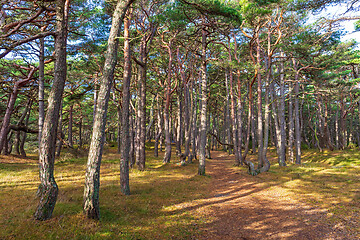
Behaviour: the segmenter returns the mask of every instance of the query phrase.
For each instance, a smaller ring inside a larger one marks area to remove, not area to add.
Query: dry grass
[[[84,218],[82,212],[82,199],[86,158],[72,159],[59,159],[55,165],[55,176],[60,190],[57,203],[53,214],[53,218],[44,222],[33,221],[32,215],[36,207],[37,201],[35,194],[39,183],[37,162],[35,158],[22,159],[11,156],[0,156],[0,188],[1,192],[0,205],[0,225],[3,226],[0,231],[0,239],[153,239],[187,239],[197,236],[201,219],[190,211],[181,211],[174,213],[166,210],[184,201],[191,201],[205,197],[205,187],[209,179],[196,176],[197,168],[196,163],[185,166],[179,166],[174,156],[171,164],[163,165],[160,158],[147,157],[147,170],[142,172],[133,169],[130,173],[131,196],[123,196],[119,190],[119,156],[111,151],[103,159],[101,170],[101,185],[100,202],[101,220],[97,222]]]
[[[180,166],[175,155],[169,165],[162,165],[162,155],[157,158],[152,157],[151,151],[147,156],[147,170],[142,172],[132,169],[130,173],[131,196],[124,196],[120,193],[119,184],[119,156],[111,148],[104,157],[101,170],[101,183],[100,202],[101,220],[97,222],[84,218],[82,212],[82,199],[86,158],[77,159],[65,157],[58,159],[55,165],[55,176],[60,189],[57,203],[53,214],[53,218],[44,222],[33,221],[32,215],[37,205],[36,190],[39,183],[38,176],[37,157],[33,156],[25,159],[12,156],[0,156],[0,226],[0,239],[188,239],[197,238],[206,224],[212,221],[212,217],[200,214],[190,207],[184,207],[184,205],[191,206],[209,197],[208,186],[211,178],[197,176],[197,163],[184,166]],[[252,178],[267,189],[278,193],[285,192],[289,197],[306,202],[322,209],[327,209],[328,216],[325,220],[342,228],[348,229],[359,236],[360,230],[359,225],[360,201],[360,152],[351,150],[319,153],[308,149],[303,156],[304,163],[300,166],[292,165],[285,168],[280,166],[273,162],[270,172],[262,174]]]

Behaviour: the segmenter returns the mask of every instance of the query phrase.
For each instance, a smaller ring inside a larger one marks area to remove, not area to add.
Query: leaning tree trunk
[[[67,21],[67,15],[69,7],[69,0],[56,0],[56,25],[57,33],[55,41],[55,55],[56,61],[54,71],[54,81],[48,100],[48,107],[44,122],[43,130],[41,139],[39,157],[39,168],[40,184],[38,190],[38,194],[41,199],[34,215],[35,219],[40,220],[45,220],[51,217],[57,199],[58,189],[54,176],[54,166],[56,142],[56,133],[58,125],[60,107],[65,84],[67,67],[66,62]]]
[[[100,174],[100,167],[102,156],[105,134],[106,117],[107,113],[108,104],[117,58],[118,39],[123,19],[128,8],[134,0],[129,0],[127,1],[118,1],[113,16],[112,24],[108,41],[107,51],[105,57],[105,61],[103,70],[103,74],[100,81],[100,87],[98,99],[102,100],[97,102],[92,137],[90,147],[85,178],[84,199],[84,212],[87,218],[100,219],[99,200]]]

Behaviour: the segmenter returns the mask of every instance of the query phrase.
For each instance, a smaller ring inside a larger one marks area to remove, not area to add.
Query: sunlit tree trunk
[[[129,114],[130,100],[131,96],[130,93],[131,69],[131,56],[130,37],[130,33],[129,29],[131,20],[130,19],[131,14],[130,12],[124,20],[124,68],[122,100],[122,120],[121,128],[122,126],[121,137],[121,149],[120,172],[120,182],[121,192],[126,195],[130,195],[129,176],[129,150],[130,146],[129,121]]]
[[[201,175],[205,175],[205,167],[206,147],[207,131],[206,133],[207,125],[206,119],[207,115],[207,59],[206,55],[207,43],[207,33],[204,25],[202,28],[202,51],[201,74],[201,81],[200,85],[201,89],[200,102],[201,100],[200,119],[200,130],[199,153],[199,163],[198,174]]]
[[[56,27],[57,33],[55,41],[55,57],[56,59],[54,71],[54,79],[52,88],[48,100],[48,106],[45,118],[44,123],[40,146],[39,159],[39,167],[40,185],[38,189],[38,194],[40,200],[34,215],[35,219],[40,220],[45,220],[51,217],[57,199],[58,191],[58,187],[54,177],[54,166],[56,142],[56,133],[58,125],[59,115],[66,77],[67,68],[66,61],[67,24],[67,15],[69,8],[69,0],[56,0]]]
[[[107,50],[105,56],[105,61],[103,70],[103,74],[100,81],[100,87],[98,99],[102,100],[97,102],[96,110],[90,147],[85,178],[84,199],[84,212],[87,217],[93,219],[100,219],[99,200],[100,174],[100,170],[105,134],[105,130],[107,111],[111,88],[113,80],[114,72],[117,60],[117,56],[118,40],[123,19],[128,8],[133,1],[134,0],[130,0],[126,1],[118,1],[113,15],[112,24],[108,41]]]

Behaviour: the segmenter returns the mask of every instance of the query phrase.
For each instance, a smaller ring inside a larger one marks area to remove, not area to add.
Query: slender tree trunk
[[[181,145],[182,138],[183,120],[183,103],[182,90],[180,89],[178,90],[177,99],[178,104],[177,115],[177,126],[176,133],[177,131],[176,145],[176,151],[178,156],[181,156],[182,154]],[[183,84],[181,83],[178,85],[180,86]]]
[[[26,141],[27,133],[25,132],[22,133],[22,137],[21,139],[19,148],[20,150],[20,154],[22,157],[26,157],[26,153],[24,147]],[[25,126],[29,126],[28,125],[30,114],[30,109],[29,112],[27,114],[25,121]],[[31,103],[32,105],[32,100]]]
[[[60,157],[62,147],[63,143],[63,140],[65,136],[63,133],[62,129],[63,121],[63,101],[61,101],[60,108],[59,121],[57,133],[57,140],[58,144],[56,148],[56,157]]]
[[[164,121],[165,125],[164,129],[165,135],[165,153],[163,161],[165,164],[170,162],[171,156],[171,148],[170,127],[170,112],[169,112],[171,101],[171,72],[173,57],[171,47],[171,42],[168,46],[169,59],[168,68],[167,85],[165,98]]]
[[[199,153],[199,165],[198,174],[201,175],[205,175],[205,167],[206,145],[207,134],[206,130],[207,126],[206,120],[207,112],[207,59],[206,55],[207,43],[207,35],[206,30],[204,25],[202,28],[202,55],[201,78],[201,94],[200,99],[201,103],[200,116],[200,130]]]
[[[73,133],[72,129],[73,123],[73,106],[70,102],[69,116],[68,131],[68,137],[69,145],[72,149],[73,145]]]
[[[134,121],[133,110],[131,109],[129,114],[130,114],[129,118],[130,118],[129,122],[129,126],[130,132],[129,131],[130,137],[130,144],[129,155],[129,159],[130,167],[132,168],[135,164],[135,132],[134,130],[135,126]]]
[[[291,81],[289,84],[289,93],[288,112],[289,113],[288,120],[288,131],[289,135],[288,144],[288,149],[289,161],[292,163],[294,163],[294,152],[293,148],[294,144],[294,122],[293,103],[293,84]]]
[[[44,38],[41,38],[40,41],[40,46],[39,51],[40,49],[39,60],[39,91],[38,95],[39,107],[39,121],[38,119],[39,131],[38,135],[39,147],[40,145],[42,132],[44,121],[45,114],[44,99],[44,57],[45,53],[44,48]]]
[[[163,104],[159,104],[159,99],[157,96],[157,132],[155,137],[154,154],[155,157],[158,157],[158,150],[161,137],[162,136],[163,122],[164,119],[162,113],[161,115],[160,105],[162,105]]]
[[[134,0],[129,0],[127,1],[118,1],[113,15],[112,24],[109,37],[103,72],[100,83],[100,87],[98,99],[102,100],[97,102],[97,107],[95,115],[92,138],[90,146],[85,178],[84,199],[84,212],[87,217],[93,219],[100,219],[99,200],[100,174],[100,167],[102,156],[105,134],[105,128],[108,104],[117,58],[118,40],[123,19],[128,8]]]
[[[136,145],[136,163],[140,171],[145,170],[145,152],[146,130],[146,73],[147,69],[146,62],[147,55],[146,50],[146,37],[145,34],[142,38],[140,45],[140,56],[139,60],[142,64],[139,65],[138,80],[138,98],[137,121],[138,121],[136,137],[137,144]]]
[[[280,95],[279,114],[280,135],[280,146],[279,165],[282,166],[286,166],[286,137],[285,124],[286,126],[285,117],[285,89],[284,68],[284,63],[282,60],[280,63]],[[280,56],[284,57],[284,53],[282,51]]]
[[[185,148],[184,157],[185,159],[189,157],[190,151],[191,130],[190,115],[189,109],[191,109],[190,102],[189,90],[188,83],[184,83],[184,120],[185,138]]]
[[[131,13],[129,12],[124,20],[124,72],[122,104],[122,123],[121,149],[120,172],[120,180],[121,192],[126,195],[130,195],[129,176],[129,150],[130,146],[129,121],[129,115],[130,99],[131,97],[130,92],[131,70],[132,69],[131,62],[130,32],[129,30]]]
[[[56,61],[54,71],[54,81],[48,100],[48,105],[47,112],[45,117],[43,129],[40,146],[39,163],[39,167],[40,185],[38,189],[38,196],[41,198],[34,215],[35,219],[40,220],[45,220],[51,217],[57,199],[58,189],[54,176],[54,164],[55,158],[56,136],[57,126],[58,128],[59,113],[66,77],[66,72],[67,68],[66,63],[66,51],[67,29],[67,16],[70,4],[68,0],[56,0],[56,27],[57,33],[55,41],[55,55]]]
[[[233,76],[232,71],[230,68],[229,75],[229,85],[230,89],[229,89],[231,105],[230,106],[232,132],[233,132],[233,142],[235,158],[235,162],[234,164],[235,166],[239,166],[240,164],[240,158],[238,146],[238,142],[237,123],[236,109],[234,96],[233,83]],[[228,60],[231,60],[231,56],[230,59]]]
[[[301,134],[300,123],[299,104],[299,91],[300,85],[299,87],[298,73],[296,68],[295,81],[295,89],[294,87],[295,93],[295,102],[294,106],[295,118],[295,150],[296,158],[295,163],[297,164],[301,164]]]

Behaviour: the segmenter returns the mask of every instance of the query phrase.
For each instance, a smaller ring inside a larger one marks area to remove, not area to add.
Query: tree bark
[[[40,185],[38,189],[38,195],[41,199],[34,215],[35,219],[40,220],[46,220],[51,217],[57,199],[58,189],[54,176],[54,166],[56,142],[56,133],[58,125],[59,114],[66,77],[67,68],[66,61],[67,26],[67,16],[69,8],[69,0],[56,0],[56,27],[57,33],[55,41],[55,57],[56,59],[54,71],[54,81],[48,100],[48,107],[44,122],[40,146],[39,159],[39,167]]]
[[[44,45],[44,38],[40,38],[40,44],[39,51],[40,49],[39,60],[39,91],[38,95],[39,107],[39,121],[38,119],[39,131],[38,135],[39,147],[40,145],[42,132],[44,121],[45,114],[44,99],[44,61],[45,56]]]
[[[100,81],[100,87],[98,99],[102,100],[97,102],[97,104],[93,128],[93,132],[90,147],[85,178],[84,199],[84,212],[87,217],[93,219],[100,219],[99,198],[100,176],[100,168],[102,156],[105,134],[105,130],[107,111],[111,88],[113,80],[114,72],[117,60],[117,56],[118,40],[123,19],[127,10],[134,0],[130,0],[126,1],[118,1],[113,15],[112,24],[110,32],[103,71],[103,74]]]
[[[130,92],[131,70],[131,56],[130,37],[130,33],[129,29],[131,20],[130,21],[131,13],[129,12],[127,17],[124,20],[124,72],[122,104],[122,123],[121,149],[120,172],[120,180],[121,192],[126,195],[130,195],[129,176],[129,151],[130,146],[129,121],[129,115],[130,99],[131,97]]]
[[[199,153],[199,163],[198,174],[201,175],[205,175],[205,167],[206,147],[207,131],[206,133],[207,124],[206,119],[207,121],[207,59],[206,55],[207,45],[207,33],[204,25],[202,28],[202,51],[201,74],[201,94],[200,99],[201,103],[200,116],[200,130]]]
[[[295,89],[294,87],[295,93],[295,102],[294,106],[295,118],[295,152],[296,156],[295,163],[297,164],[301,164],[301,134],[300,123],[299,104],[299,87],[300,89],[298,75],[297,69],[294,70],[296,70],[295,77]]]

